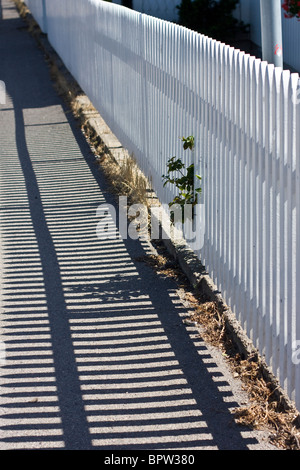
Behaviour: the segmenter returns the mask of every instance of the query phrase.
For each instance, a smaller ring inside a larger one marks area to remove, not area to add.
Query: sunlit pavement
[[[137,262],[136,258],[150,249],[147,243],[128,239],[99,240],[96,235],[97,219],[96,210],[100,204],[114,203],[92,154],[80,130],[53,89],[46,63],[33,38],[28,34],[11,1],[2,0],[3,18],[0,24],[0,78],[6,85],[6,103],[0,106],[0,138],[1,278],[1,337],[5,357],[1,358],[0,449],[103,449],[107,450],[200,449],[268,449],[267,443],[258,440],[258,434],[236,426],[231,411],[238,405],[237,398],[223,371],[201,338],[195,327],[186,327],[182,321],[185,310],[176,292],[176,282],[156,273],[148,266]]]

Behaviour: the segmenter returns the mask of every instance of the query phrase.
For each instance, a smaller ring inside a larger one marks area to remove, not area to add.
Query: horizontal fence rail
[[[174,24],[133,11],[118,5],[98,0],[45,0],[46,19],[36,18],[47,26],[49,40],[100,113],[125,147],[134,154],[140,166],[152,182],[154,189],[163,203],[168,203],[175,195],[161,183],[168,159],[175,154],[189,164],[194,160],[197,172],[202,176],[202,206],[205,217],[205,229],[203,241],[197,252],[211,277],[252,341],[259,350],[287,393],[300,410],[300,103],[299,76],[277,68],[221,43]],[[195,135],[195,151],[183,153],[180,136]],[[29,7],[38,0],[27,0]]]

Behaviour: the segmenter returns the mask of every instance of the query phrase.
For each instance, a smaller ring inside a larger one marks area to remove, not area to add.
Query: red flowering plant
[[[296,0],[285,0],[283,4],[282,3],[282,7],[285,13],[284,14],[285,18],[291,18],[296,17],[300,22],[300,1]]]

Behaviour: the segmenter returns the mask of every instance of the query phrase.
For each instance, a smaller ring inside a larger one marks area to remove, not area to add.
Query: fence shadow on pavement
[[[2,288],[2,330],[6,348],[6,360],[1,372],[1,414],[0,449],[131,449],[246,449],[258,443],[251,433],[235,424],[230,410],[237,405],[228,384],[195,328],[185,326],[182,321],[185,311],[177,295],[174,281],[156,273],[148,266],[134,261],[146,248],[142,243],[132,240],[98,240],[96,234],[98,204],[115,202],[93,161],[93,157],[76,124],[64,108],[52,88],[42,55],[26,32],[17,29],[22,24],[18,18],[4,20],[7,34],[10,38],[5,57],[5,80],[9,97],[1,136],[1,214],[3,275]]]

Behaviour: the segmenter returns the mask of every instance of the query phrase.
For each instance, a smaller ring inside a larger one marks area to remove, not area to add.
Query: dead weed
[[[141,204],[149,208],[150,201],[148,195],[148,189],[149,185],[147,180],[140,170],[133,156],[127,157],[120,163],[115,162],[113,158],[105,151],[105,146],[98,144],[96,149],[98,156],[97,160],[104,174],[114,193],[117,195],[127,196],[129,205],[137,204]]]
[[[216,302],[206,301],[188,292],[185,295],[185,299],[189,302],[193,309],[189,319],[199,325],[203,339],[221,350],[226,358],[230,366],[234,377],[239,378],[244,388],[248,395],[250,404],[248,406],[237,408],[234,412],[236,422],[242,425],[255,429],[269,429],[271,442],[280,448],[291,450],[300,450],[300,437],[299,414],[297,410],[293,408],[287,409],[282,405],[279,399],[275,396],[276,388],[273,383],[266,381],[263,371],[263,366],[256,356],[250,357],[243,359],[236,352],[231,340],[226,333],[226,326],[224,316]]]
[[[168,254],[161,254],[147,254],[143,256],[135,258],[136,261],[144,263],[153,268],[157,273],[167,277],[175,279],[177,281],[185,281],[185,277],[177,263],[168,256]]]
[[[224,341],[225,325],[224,318],[220,312],[218,308],[216,303],[211,301],[202,303],[197,302],[197,299],[193,296],[192,300],[194,305],[193,312],[190,318],[191,321],[196,323],[202,326],[202,331],[201,333],[204,339],[208,341],[213,345],[217,347],[223,347]],[[187,297],[191,300],[191,294]]]
[[[24,2],[23,0],[12,0],[15,4],[20,16],[23,20],[26,20],[28,31],[31,35],[35,37],[39,37],[42,32],[38,24],[30,13],[30,11],[27,6]]]
[[[241,379],[245,389],[250,397],[250,406],[246,407],[242,407],[235,410],[236,421],[241,424],[249,426],[255,429],[268,428],[271,434],[270,437],[273,443],[279,447],[285,448],[291,450],[300,450],[300,431],[298,423],[299,415],[296,409],[284,409],[279,400],[274,397],[276,389],[272,384],[266,382],[263,375],[262,367],[257,361],[250,358],[246,360],[241,360],[237,357],[231,359],[232,366]]]

